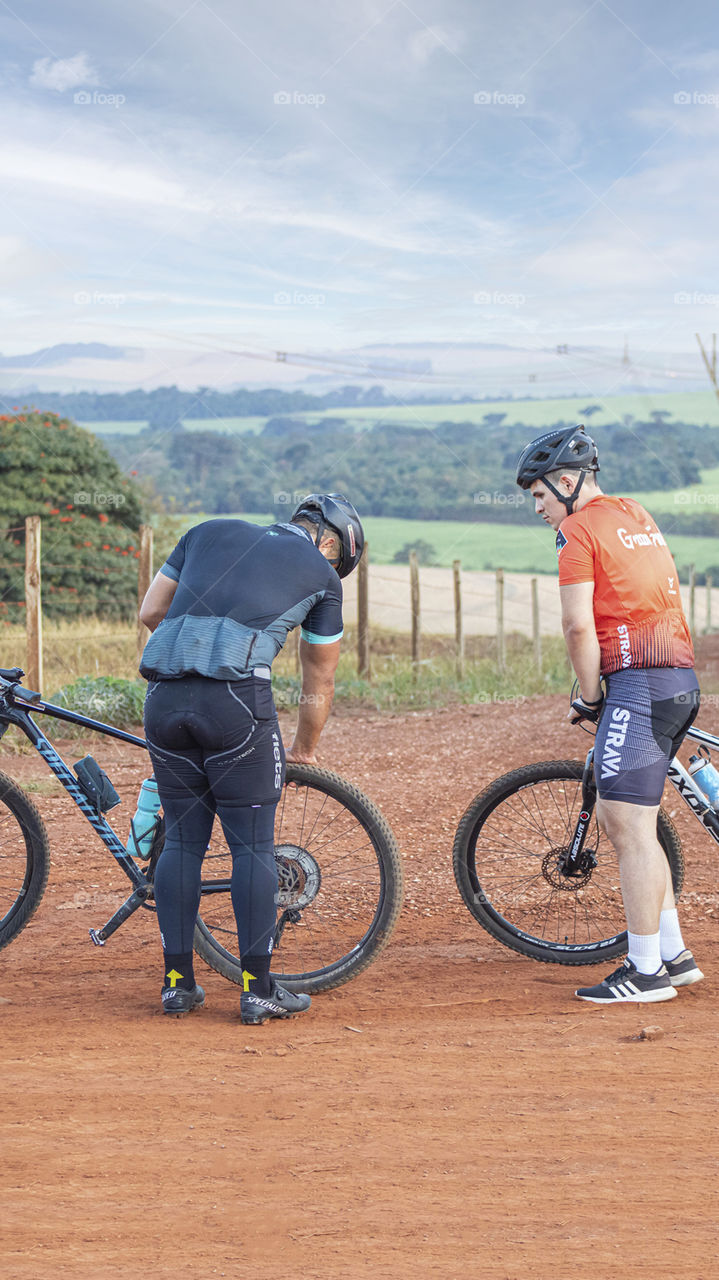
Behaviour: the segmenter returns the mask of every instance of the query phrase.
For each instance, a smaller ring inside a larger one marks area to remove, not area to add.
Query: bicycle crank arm
[[[140,908],[150,895],[152,890],[150,885],[144,885],[137,888],[120,907],[106,924],[98,930],[90,929],[89,934],[91,939],[96,946],[103,946],[107,940],[136,910]]]

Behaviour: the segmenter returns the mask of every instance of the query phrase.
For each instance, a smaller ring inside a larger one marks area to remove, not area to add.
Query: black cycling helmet
[[[296,508],[289,519],[305,518],[318,526],[317,546],[326,530],[330,530],[338,535],[340,542],[340,556],[334,566],[340,578],[346,577],[358,564],[364,548],[364,533],[357,511],[349,500],[342,494],[315,494],[308,495]]]
[[[547,432],[529,443],[522,452],[518,460],[516,482],[523,489],[528,491],[534,481],[542,479],[550,490],[567,508],[570,515],[587,473],[599,471],[598,453],[594,440],[585,432],[583,425]],[[547,478],[548,473],[556,470],[577,471],[581,472],[573,493],[568,496],[560,494]]]

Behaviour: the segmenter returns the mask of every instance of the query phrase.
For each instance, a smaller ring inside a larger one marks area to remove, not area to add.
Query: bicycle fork
[[[593,748],[587,753],[582,780],[582,808],[578,816],[574,834],[568,847],[560,857],[558,867],[561,874],[570,879],[577,879],[590,873],[598,864],[593,851],[585,849],[586,839],[593,815],[596,802],[597,792],[593,763]]]

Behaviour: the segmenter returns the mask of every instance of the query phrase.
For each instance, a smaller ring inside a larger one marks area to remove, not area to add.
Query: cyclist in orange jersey
[[[595,443],[580,426],[547,432],[530,443],[519,457],[516,483],[533,494],[536,513],[556,531],[563,632],[580,691],[568,716],[574,725],[583,719],[597,723],[594,758],[598,820],[616,849],[628,932],[628,956],[622,965],[599,984],[577,990],[578,997],[598,1004],[662,1001],[676,996],[676,988],[699,981],[703,976],[682,938],[668,864],[656,836],[657,815],[669,764],[699,710],[699,694],[692,642],[681,602],[676,568],[664,538],[652,518],[637,501],[604,494],[595,479],[600,466]]]

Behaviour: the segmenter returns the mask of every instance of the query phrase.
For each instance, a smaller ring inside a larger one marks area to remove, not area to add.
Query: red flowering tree
[[[72,618],[83,614],[112,618],[131,618],[136,610],[137,586],[138,530],[143,518],[142,495],[135,482],[125,475],[100,441],[89,432],[55,414],[31,410],[0,416],[0,619],[17,622],[24,614],[24,519],[32,514],[42,517],[42,609],[48,617]]]

